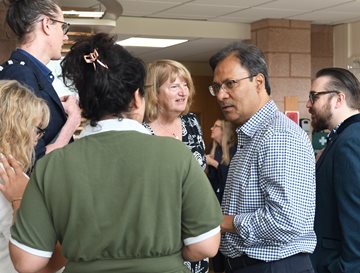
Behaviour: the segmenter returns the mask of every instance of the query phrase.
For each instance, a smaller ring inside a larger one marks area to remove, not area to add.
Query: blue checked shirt
[[[278,260],[299,253],[312,253],[316,244],[316,237],[313,228],[315,209],[315,163],[314,152],[306,133],[296,124],[279,111],[273,101],[270,101],[243,125],[237,129],[238,139],[237,151],[232,160],[230,166],[222,204],[223,214],[228,215],[235,215],[234,222],[236,233],[226,233],[222,235],[221,246],[221,252],[232,258],[245,254],[253,258],[268,261]]]

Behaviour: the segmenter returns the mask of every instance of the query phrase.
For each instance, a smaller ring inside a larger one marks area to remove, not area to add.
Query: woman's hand
[[[19,203],[22,198],[25,189],[29,179],[29,177],[25,175],[22,168],[17,160],[10,155],[6,157],[2,154],[0,154],[0,161],[3,166],[0,166],[0,178],[2,181],[0,184],[0,190],[7,200],[13,204],[14,207],[15,203]]]
[[[219,163],[210,155],[208,155],[210,154],[206,155],[206,164],[215,167],[213,168],[218,168]]]

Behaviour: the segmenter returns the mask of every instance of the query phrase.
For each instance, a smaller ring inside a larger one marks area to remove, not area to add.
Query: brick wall
[[[284,96],[296,96],[298,100],[298,108],[301,118],[306,117],[310,117],[305,106],[307,99],[311,83],[311,23],[307,21],[297,21],[281,19],[263,19],[252,24],[252,42],[256,44],[264,53],[268,63],[269,67],[270,82],[272,90],[272,97],[282,112],[284,109]]]

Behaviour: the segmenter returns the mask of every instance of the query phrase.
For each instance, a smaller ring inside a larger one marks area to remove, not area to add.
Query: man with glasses
[[[50,70],[45,66],[51,60],[57,60],[61,58],[61,52],[63,44],[68,38],[66,35],[69,29],[69,24],[65,22],[61,9],[53,0],[35,0],[31,1],[15,0],[6,1],[7,6],[6,21],[17,37],[19,42],[19,47],[11,55],[9,60],[0,66],[0,79],[14,79],[26,85],[38,96],[46,100],[50,109],[51,115],[50,122],[43,137],[39,141],[36,147],[36,160],[53,150],[62,147],[71,141],[73,134],[80,124],[81,118],[81,112],[75,96],[70,96],[59,98],[53,86],[54,77]]]
[[[327,144],[316,164],[316,199],[315,230],[318,242],[315,250],[311,258],[315,269],[317,273],[342,272],[360,272],[360,238],[359,234],[360,220],[360,118],[359,110],[360,106],[360,84],[357,78],[348,70],[341,68],[325,68],[317,72],[310,92],[307,107],[311,115],[313,131],[330,130]]]
[[[270,87],[266,62],[262,52],[254,46],[246,43],[235,43],[223,49],[210,59],[210,64],[214,72],[214,81],[209,87],[209,91],[217,100],[226,119],[236,125],[238,137],[237,151],[230,164],[222,204],[224,218],[221,228],[223,233],[220,250],[226,257],[226,273],[260,273],[264,272],[283,273],[313,272],[309,254],[313,252],[316,244],[316,238],[313,228],[315,208],[315,162],[313,149],[306,133],[296,124],[279,111],[274,102],[270,97]]]

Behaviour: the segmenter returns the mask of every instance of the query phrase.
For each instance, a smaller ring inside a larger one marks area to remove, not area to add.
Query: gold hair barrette
[[[86,63],[92,63],[94,68],[94,71],[96,71],[96,66],[95,62],[99,63],[102,66],[107,69],[108,69],[108,66],[102,62],[98,59],[99,55],[97,51],[97,49],[93,49],[95,50],[91,53],[87,55],[84,55],[84,59]]]

